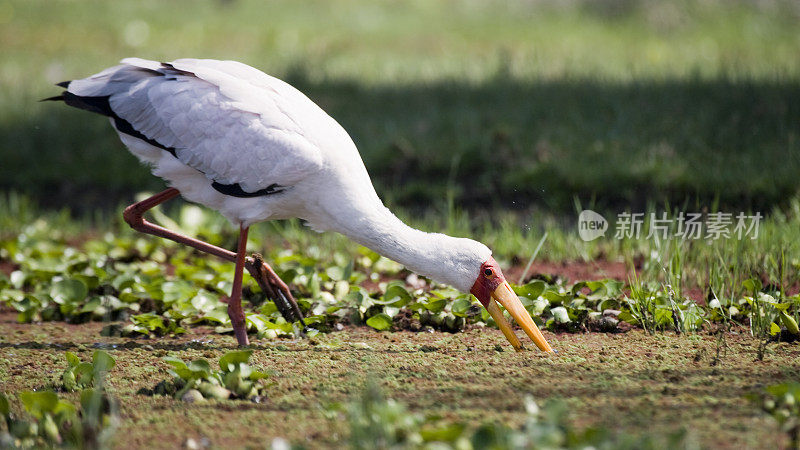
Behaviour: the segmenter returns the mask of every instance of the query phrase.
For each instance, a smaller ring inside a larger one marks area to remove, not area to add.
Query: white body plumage
[[[167,64],[130,57],[118,65],[87,78],[70,82],[66,92],[73,97],[73,105],[109,115],[123,142],[140,160],[151,166],[154,174],[165,179],[187,199],[218,210],[234,224],[246,226],[258,221],[296,217],[303,218],[314,230],[339,232],[421,274],[469,292],[482,265],[492,254],[487,247],[475,241],[412,229],[401,222],[384,206],[375,191],[355,145],[345,130],[307,97],[286,83],[249,66],[231,61],[180,59]]]

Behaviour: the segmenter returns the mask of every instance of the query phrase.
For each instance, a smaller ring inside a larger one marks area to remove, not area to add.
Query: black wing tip
[[[63,87],[64,88],[68,88],[69,84],[73,81],[71,80],[67,80],[69,81],[64,81],[54,84],[57,86]]]
[[[52,101],[66,101],[65,98],[64,94],[63,93],[61,94],[56,96],[40,99],[39,102]]]

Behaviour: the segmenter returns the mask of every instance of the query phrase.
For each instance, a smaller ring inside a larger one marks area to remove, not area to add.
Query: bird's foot
[[[274,303],[285,319],[290,322],[300,321],[304,330],[306,327],[301,310],[295,300],[286,284],[263,259],[259,253],[254,253],[246,259],[245,266],[256,281],[261,289]]]

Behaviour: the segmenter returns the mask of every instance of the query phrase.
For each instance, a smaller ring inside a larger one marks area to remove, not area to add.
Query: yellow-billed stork
[[[241,294],[243,268],[247,267],[264,289],[291,300],[291,292],[265,262],[245,256],[248,227],[257,221],[299,217],[316,231],[336,231],[422,275],[472,293],[483,304],[516,350],[523,348],[495,301],[500,302],[542,351],[553,351],[507,282],[487,246],[473,240],[425,232],[407,226],[385,207],[376,193],[355,145],[345,130],[311,100],[288,84],[240,62],[196,59],[181,59],[166,63],[128,57],[119,64],[87,78],[58,84],[67,89],[59,96],[48,98],[107,116],[129,150],[172,187],[125,209],[124,219],[136,230],[171,239],[235,262],[236,266],[232,293],[226,302],[238,344],[248,344]],[[240,228],[239,243],[235,253],[151,224],[141,217],[146,210],[177,196],[215,209]]]

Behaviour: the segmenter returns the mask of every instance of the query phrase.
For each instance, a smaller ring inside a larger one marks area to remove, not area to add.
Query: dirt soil
[[[544,334],[560,354],[550,357],[533,350],[515,354],[497,329],[473,329],[457,334],[438,333],[384,332],[352,327],[308,340],[254,340],[253,365],[275,373],[269,399],[263,404],[233,401],[187,404],[171,398],[142,396],[136,392],[169,378],[163,356],[177,356],[187,361],[201,356],[215,363],[219,356],[234,348],[234,338],[196,327],[180,338],[138,339],[100,337],[101,323],[73,325],[63,323],[17,324],[13,313],[0,313],[0,385],[7,394],[53,386],[66,366],[64,351],[71,350],[87,361],[96,347],[107,349],[118,361],[108,378],[109,388],[121,405],[122,424],[115,437],[118,448],[177,448],[191,438],[218,447],[264,447],[276,436],[314,448],[337,447],[347,439],[347,421],[325,412],[326,406],[359,397],[368,378],[376,380],[388,395],[407,404],[412,412],[441,415],[445,421],[462,421],[476,425],[488,421],[504,421],[518,427],[524,420],[523,396],[530,394],[540,401],[563,399],[576,426],[604,425],[620,431],[634,433],[667,432],[686,427],[692,440],[708,448],[781,448],[788,443],[774,421],[763,414],[744,397],[747,393],[760,391],[765,385],[800,379],[800,344],[770,344],[764,361],[756,361],[756,342],[747,335],[729,334],[717,359],[717,338],[706,335],[679,336],[667,333],[650,336],[640,331],[617,334]],[[76,401],[78,394],[60,394]]]
[[[604,279],[608,278],[628,282],[628,272],[624,262],[598,260],[592,261],[534,262],[529,269],[524,281],[526,282],[536,278],[546,278],[561,279],[567,282]],[[512,281],[517,282],[525,269],[524,265],[516,264],[508,269],[506,276]]]

